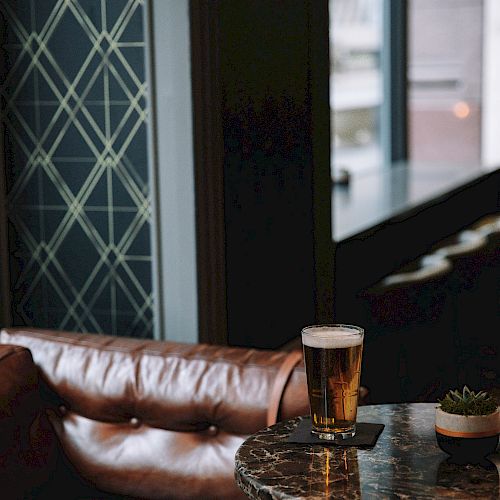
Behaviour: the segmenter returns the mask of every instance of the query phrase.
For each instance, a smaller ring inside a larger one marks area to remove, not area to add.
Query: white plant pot
[[[487,456],[496,450],[498,443],[500,431],[500,406],[496,411],[488,415],[480,416],[466,416],[447,413],[436,407],[436,417],[435,424],[436,436],[439,447],[453,458],[457,463],[481,463]]]

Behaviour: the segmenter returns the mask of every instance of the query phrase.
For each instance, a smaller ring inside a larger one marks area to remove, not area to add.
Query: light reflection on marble
[[[359,408],[358,421],[382,423],[386,426],[373,449],[362,449],[313,445],[289,444],[285,440],[298,423],[300,418],[281,423],[256,433],[245,441],[237,452],[235,475],[240,488],[251,498],[257,499],[326,498],[346,499],[373,498],[479,498],[488,499],[499,498],[499,475],[496,468],[487,470],[477,466],[458,466],[447,463],[447,455],[438,448],[435,438],[434,425],[435,404],[421,403],[415,404],[366,406]]]

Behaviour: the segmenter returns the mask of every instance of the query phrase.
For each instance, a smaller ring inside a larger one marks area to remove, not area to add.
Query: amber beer
[[[349,325],[321,325],[304,328],[302,332],[302,337],[309,395],[312,426],[312,432],[324,439],[336,440],[354,436],[356,420],[360,377],[364,329]]]

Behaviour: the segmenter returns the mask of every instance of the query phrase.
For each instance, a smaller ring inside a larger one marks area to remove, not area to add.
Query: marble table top
[[[499,473],[497,468],[485,469],[479,466],[467,465],[454,465],[447,462],[448,456],[437,447],[434,430],[435,403],[404,404],[363,406],[358,409],[358,422],[385,423],[385,428],[374,447],[370,449],[316,445],[292,444],[285,442],[291,431],[297,426],[301,417],[276,424],[249,437],[238,450],[236,456],[235,476],[238,484],[249,498],[258,499],[334,498],[338,499],[405,498],[420,498],[499,499]],[[500,456],[498,452],[489,458],[500,467]]]

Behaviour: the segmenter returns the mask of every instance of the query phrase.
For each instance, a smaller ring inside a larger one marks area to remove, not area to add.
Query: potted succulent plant
[[[476,393],[465,386],[462,391],[450,390],[440,402],[436,410],[435,432],[438,444],[441,449],[450,455],[451,460],[457,463],[471,463],[476,464],[484,462],[486,456],[495,451],[498,444],[500,429],[500,408],[494,398],[486,392],[483,391]]]

